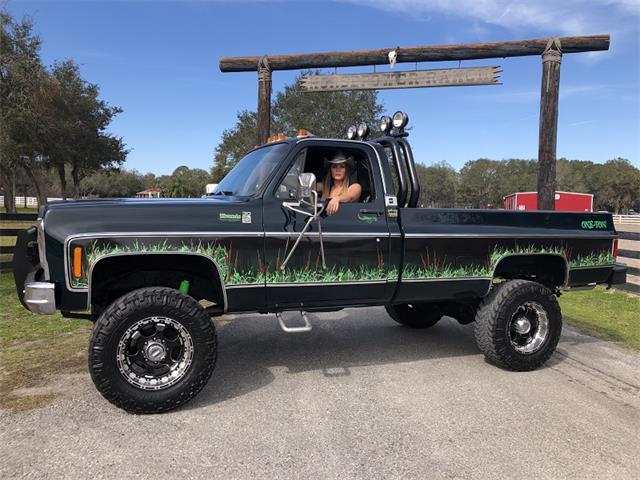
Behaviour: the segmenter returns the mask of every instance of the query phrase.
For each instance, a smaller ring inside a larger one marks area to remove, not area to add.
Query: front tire
[[[534,370],[543,365],[553,354],[560,338],[562,327],[562,317],[560,308],[555,295],[546,287],[539,283],[523,280],[510,280],[497,285],[482,302],[476,314],[475,333],[476,343],[487,359],[496,365],[518,371],[527,371]]]
[[[101,394],[109,401],[118,407],[132,413],[159,413],[176,408],[196,396],[208,381],[214,369],[217,355],[217,339],[214,325],[210,318],[193,298],[173,289],[162,287],[151,287],[133,291],[117,299],[101,314],[94,327],[89,350],[89,369],[94,383]]]
[[[387,305],[385,308],[390,317],[397,322],[405,326],[416,329],[424,329],[434,326],[443,316],[441,309],[437,305],[423,304],[399,304],[397,305]]]

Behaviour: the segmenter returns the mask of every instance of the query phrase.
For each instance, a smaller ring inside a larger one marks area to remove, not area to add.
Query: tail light
[[[613,241],[612,254],[614,258],[615,259],[618,255],[618,239],[614,239]]]

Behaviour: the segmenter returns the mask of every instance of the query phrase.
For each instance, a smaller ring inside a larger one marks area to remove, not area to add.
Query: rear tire
[[[424,329],[434,326],[443,316],[442,312],[437,305],[423,304],[399,304],[397,305],[387,305],[385,308],[390,317],[397,322],[405,326],[416,329]]]
[[[214,324],[196,300],[171,288],[152,287],[136,290],[121,297],[108,306],[95,323],[89,349],[89,369],[93,380],[99,392],[109,401],[118,407],[132,413],[157,413],[174,409],[196,396],[209,380],[215,365],[217,354],[217,339]]]
[[[477,345],[489,361],[499,366],[518,371],[530,371],[542,366],[553,354],[560,338],[562,327],[562,317],[560,308],[555,295],[546,287],[539,283],[523,280],[510,280],[497,285],[482,302],[476,314],[475,337]]]

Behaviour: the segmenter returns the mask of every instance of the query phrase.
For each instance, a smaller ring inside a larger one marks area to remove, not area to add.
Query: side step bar
[[[304,322],[304,325],[299,327],[288,327],[285,323],[282,316],[282,312],[277,312],[276,316],[283,331],[287,333],[300,333],[312,331],[312,327],[306,314],[307,313],[303,311],[299,311],[300,315]]]

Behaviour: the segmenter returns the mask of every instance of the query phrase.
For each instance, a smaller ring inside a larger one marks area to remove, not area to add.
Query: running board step
[[[287,333],[300,333],[312,331],[312,327],[306,314],[304,311],[299,311],[300,315],[304,322],[304,325],[299,327],[288,327],[285,323],[282,316],[282,312],[277,312],[276,316],[283,331]]]

